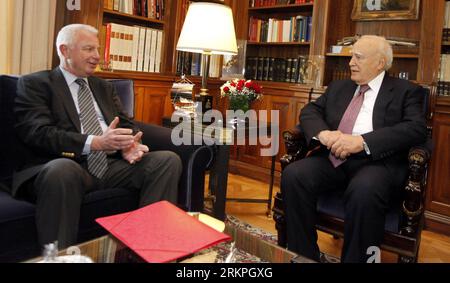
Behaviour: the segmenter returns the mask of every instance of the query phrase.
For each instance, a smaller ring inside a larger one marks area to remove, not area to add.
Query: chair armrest
[[[296,128],[289,130],[283,132],[283,138],[286,150],[286,154],[283,155],[280,159],[282,170],[288,165],[292,163],[305,157],[308,151],[308,148],[306,139],[300,128],[296,126]]]
[[[400,232],[403,235],[412,236],[416,234],[416,232],[420,230],[424,208],[424,201],[426,185],[427,170],[431,154],[431,149],[426,145],[411,148],[408,156],[409,164],[409,174],[407,183],[404,190],[404,197],[402,205],[402,218]]]
[[[150,124],[135,122],[138,127],[143,133],[142,143],[149,147],[150,151],[155,151],[166,150],[174,152],[180,157],[183,165],[183,171],[180,179],[178,199],[178,203],[182,205],[182,208],[188,211],[203,211],[204,199],[205,171],[211,167],[213,162],[216,148],[214,146],[198,145],[174,145],[171,138],[172,129]]]

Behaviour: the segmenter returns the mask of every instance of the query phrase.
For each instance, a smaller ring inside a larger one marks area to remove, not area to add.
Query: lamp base
[[[212,110],[213,106],[213,96],[208,94],[204,89],[201,89],[200,95],[199,95],[197,99],[200,103],[201,101],[202,109],[202,114],[210,110]]]

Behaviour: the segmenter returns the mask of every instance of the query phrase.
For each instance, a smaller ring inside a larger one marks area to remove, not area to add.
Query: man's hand
[[[113,151],[127,149],[133,146],[135,140],[132,134],[132,129],[116,128],[119,123],[119,119],[120,118],[116,117],[111,123],[107,129],[102,136],[95,136],[92,141],[91,146],[91,151]]]
[[[342,134],[333,144],[331,147],[331,153],[338,158],[342,159],[346,159],[349,155],[353,154],[358,153],[364,149],[363,146],[363,140],[362,136],[354,136],[346,134]]]
[[[338,131],[334,131],[324,130],[326,131],[321,131],[317,136],[317,137],[321,143],[323,145],[327,147],[327,149],[331,149],[331,148],[333,145],[339,138],[342,134],[342,132],[337,130]]]
[[[134,164],[140,161],[145,153],[149,151],[149,148],[145,145],[144,145],[139,142],[141,139],[143,134],[144,133],[140,132],[134,136],[134,141],[133,145],[126,149],[122,149],[122,157],[131,164]]]

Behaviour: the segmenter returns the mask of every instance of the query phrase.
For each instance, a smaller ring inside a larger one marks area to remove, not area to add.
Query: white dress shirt
[[[370,88],[369,90],[365,92],[363,104],[359,113],[356,120],[355,124],[353,128],[352,135],[356,136],[365,134],[373,131],[373,111],[375,103],[377,97],[383,81],[385,75],[385,71],[381,73],[371,81],[368,84]],[[356,89],[355,96],[359,92],[360,86]]]
[[[80,113],[78,102],[78,92],[80,87],[75,81],[79,78],[61,67],[59,67],[62,72],[65,79],[70,90],[73,101],[79,115]],[[103,132],[105,132],[108,126],[95,99],[93,96],[94,105],[97,116],[99,122]],[[89,135],[84,146],[82,154],[85,155],[89,154],[91,151],[91,145],[94,135]],[[83,126],[80,119],[81,128],[81,132],[84,133]],[[89,86],[87,78],[82,78],[85,80],[89,89]]]

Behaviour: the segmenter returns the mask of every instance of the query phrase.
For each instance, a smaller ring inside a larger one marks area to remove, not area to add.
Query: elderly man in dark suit
[[[300,124],[309,143],[315,140],[321,145],[320,150],[311,156],[293,163],[283,171],[281,187],[286,203],[287,236],[289,249],[316,260],[320,260],[320,255],[315,227],[316,219],[316,206],[318,195],[344,187],[345,220],[344,235],[344,244],[341,258],[343,262],[367,262],[368,247],[379,246],[383,237],[385,215],[389,203],[399,192],[395,190],[405,183],[407,172],[407,152],[411,146],[424,142],[426,137],[426,124],[423,117],[421,87],[408,81],[389,77],[386,71],[391,67],[393,55],[391,46],[384,38],[375,36],[363,36],[354,44],[350,64],[351,80],[336,81],[331,83],[324,94],[314,102],[309,103],[302,111],[300,117]]]
[[[140,143],[142,134],[122,111],[119,99],[112,85],[104,80],[92,76],[100,59],[98,51],[99,45],[97,30],[91,26],[77,24],[64,27],[58,34],[56,46],[61,61],[60,66],[51,71],[40,72],[21,77],[18,83],[17,97],[15,102],[16,130],[18,136],[24,143],[31,154],[30,159],[25,162],[14,176],[13,185],[13,194],[23,196],[36,202],[36,221],[40,245],[58,240],[60,246],[65,247],[76,242],[81,202],[85,193],[95,189],[119,187],[140,191],[140,207],[163,199],[176,203],[178,183],[182,167],[179,157],[173,152],[149,152],[148,147]]]

